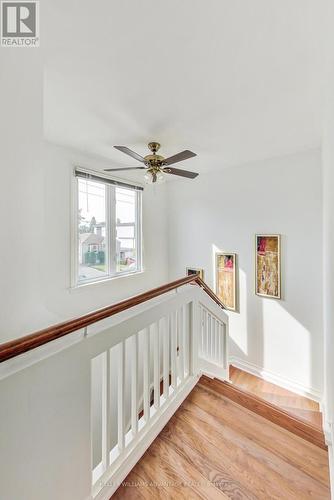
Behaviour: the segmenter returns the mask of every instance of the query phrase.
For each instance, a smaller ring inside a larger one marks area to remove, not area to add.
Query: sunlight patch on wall
[[[217,286],[216,277],[216,253],[224,251],[218,247],[214,244],[212,244],[212,267],[213,285],[213,290],[216,291],[216,284]]]
[[[263,369],[281,374],[289,373],[291,378],[295,381],[306,386],[312,386],[311,336],[309,331],[281,305],[279,301],[267,299],[262,299],[262,306],[263,328]]]
[[[242,355],[248,357],[248,327],[247,316],[248,318],[247,309],[247,277],[245,272],[240,268],[237,274],[238,285],[237,288],[237,302],[239,305],[238,312],[228,312],[230,320],[230,334],[231,340],[230,355],[239,357]]]

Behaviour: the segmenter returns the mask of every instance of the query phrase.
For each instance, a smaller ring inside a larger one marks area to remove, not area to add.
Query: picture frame
[[[216,273],[216,294],[225,306],[225,308],[231,311],[237,311],[237,294],[236,285],[237,263],[237,254],[232,252],[217,252],[215,257],[216,261],[215,263]]]
[[[255,291],[256,295],[268,298],[281,299],[281,234],[255,234]]]
[[[186,270],[186,274],[187,276],[194,275],[199,273],[199,277],[203,280],[204,280],[204,270],[201,268],[187,267]]]

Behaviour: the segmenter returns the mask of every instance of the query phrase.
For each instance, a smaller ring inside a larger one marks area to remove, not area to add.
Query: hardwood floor
[[[201,377],[201,385],[204,386],[209,390],[219,394],[227,398],[244,407],[291,432],[326,450],[327,448],[323,431],[309,422],[301,419],[281,408],[259,397],[254,394],[226,381],[224,382],[204,376]]]
[[[230,368],[230,381],[237,386],[281,408],[295,416],[308,422],[322,430],[322,415],[319,409],[319,404],[307,398],[296,394],[248,373],[231,365]]]
[[[221,499],[225,498],[238,499],[329,499],[328,459],[327,452],[224,397],[207,389],[200,381],[128,476],[123,484],[114,495],[114,499]]]

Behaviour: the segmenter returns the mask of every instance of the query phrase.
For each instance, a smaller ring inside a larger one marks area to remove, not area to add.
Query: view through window
[[[141,246],[140,216],[141,192],[131,187],[120,187],[104,181],[104,179],[99,180],[77,177],[78,203],[78,221],[77,256],[78,282],[91,282],[121,274],[139,271],[141,267]]]
[[[116,238],[117,272],[135,270],[136,268],[136,192],[132,190],[120,188],[116,187]]]

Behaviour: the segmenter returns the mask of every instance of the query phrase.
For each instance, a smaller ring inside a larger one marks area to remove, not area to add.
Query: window
[[[86,171],[75,170],[76,208],[76,227],[75,274],[74,278],[75,284],[94,282],[119,275],[137,272],[141,270],[141,198],[142,188],[97,175]]]

